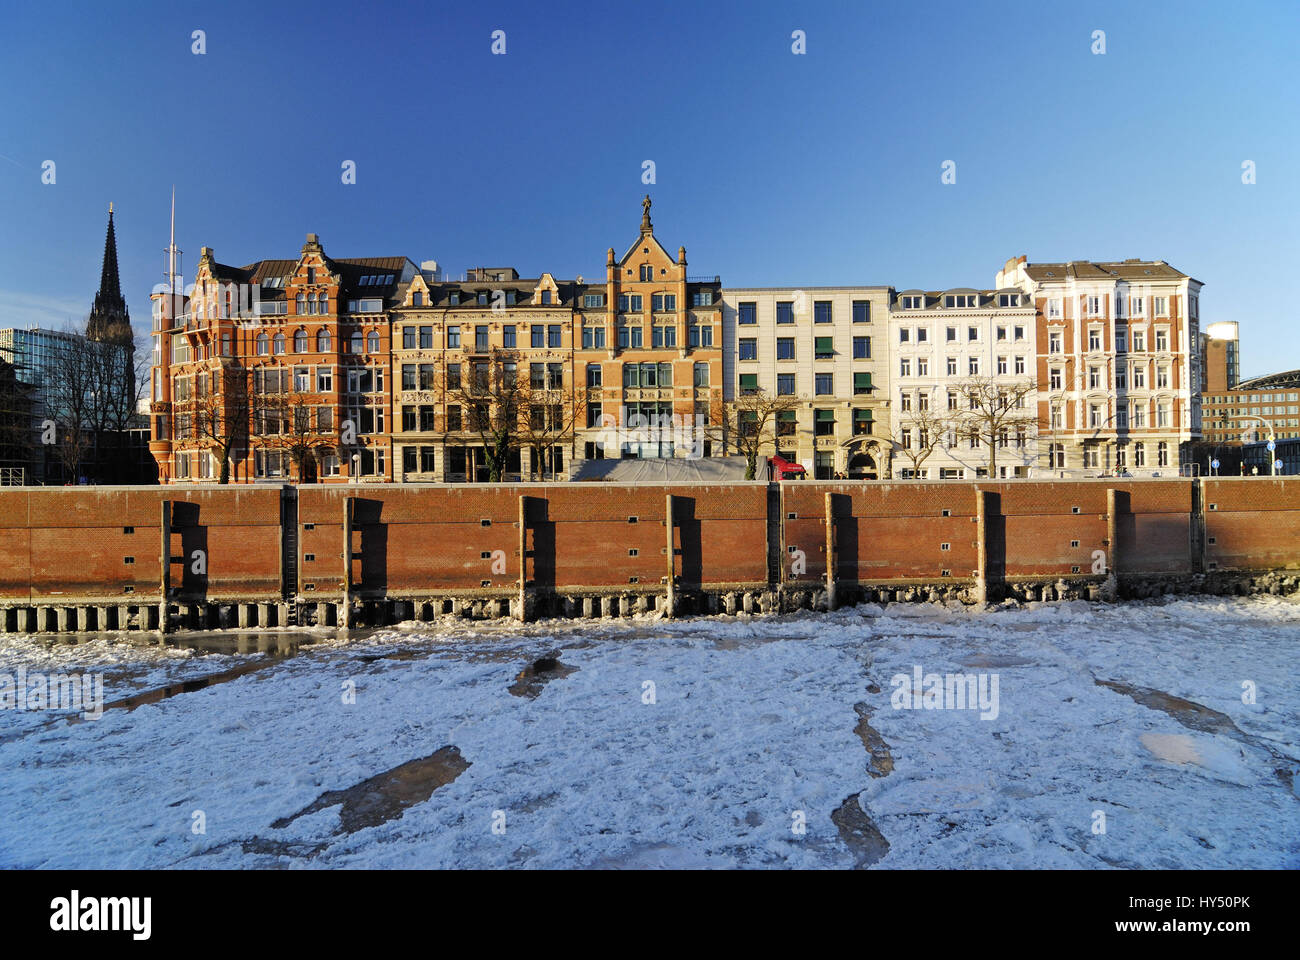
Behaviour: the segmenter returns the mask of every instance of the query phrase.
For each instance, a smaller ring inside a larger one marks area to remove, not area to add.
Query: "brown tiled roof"
[[[1163,261],[1144,261],[1137,258],[1123,261],[1073,261],[1061,263],[1025,263],[1026,274],[1036,281],[1070,279],[1102,281],[1116,279],[1129,280],[1164,279],[1177,279],[1189,276]]]

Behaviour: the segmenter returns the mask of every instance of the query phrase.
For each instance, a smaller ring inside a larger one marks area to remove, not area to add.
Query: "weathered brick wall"
[[[526,576],[532,589],[661,591],[669,571],[668,496],[673,496],[672,568],[682,587],[762,587],[768,579],[768,486],[763,484],[586,484],[303,486],[297,489],[299,589],[304,596],[339,597],[345,581],[344,552],[350,552],[354,596],[428,596],[460,592],[513,593],[520,579],[520,501],[526,513]],[[780,485],[774,551],[787,583],[820,583],[826,572],[826,495],[830,494],[839,582],[970,581],[979,566],[979,498],[984,497],[989,574],[1010,578],[1050,578],[1091,573],[1096,550],[1122,574],[1185,574],[1194,571],[1196,522],[1192,480],[877,484],[792,481]],[[155,488],[12,488],[0,490],[0,600],[12,603],[135,602],[158,597],[163,503],[171,503],[170,585],[183,596],[213,600],[274,598],[281,592],[281,488],[194,486]],[[1202,480],[1205,571],[1300,569],[1300,478]],[[1116,489],[1115,548],[1108,545],[1107,490]],[[353,505],[351,544],[343,544],[344,509],[349,497]],[[206,557],[206,576],[193,570],[196,549]]]
[[[1289,477],[1272,479],[1254,478],[1206,479],[1203,483],[1203,506],[1205,522],[1205,554],[1207,571],[1293,569],[1300,567],[1300,478]]]

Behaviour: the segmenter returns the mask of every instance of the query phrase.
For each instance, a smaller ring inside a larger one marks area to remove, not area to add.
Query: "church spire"
[[[87,335],[89,339],[95,340],[131,342],[132,337],[128,309],[121,293],[112,205],[110,204],[100,286],[95,298],[87,325]]]

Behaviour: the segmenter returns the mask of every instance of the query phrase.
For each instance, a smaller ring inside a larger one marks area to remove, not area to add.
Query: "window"
[[[1169,388],[1170,372],[1170,368],[1166,365],[1158,365],[1156,373],[1156,389]]]
[[[1057,331],[1049,332],[1048,354],[1059,354],[1063,352],[1063,336],[1062,332]]]
[[[605,347],[605,328],[602,326],[584,326],[582,333],[582,344],[584,349],[600,349]]]
[[[642,296],[638,294],[627,294],[619,296],[619,310],[622,312],[641,312],[643,308],[642,300]]]
[[[261,333],[257,336],[256,343],[256,354],[262,356],[269,355],[270,339],[267,333]]]
[[[461,347],[460,328],[458,325],[449,325],[446,330],[446,345],[448,349],[457,349]]]
[[[916,331],[916,341],[919,343],[928,342],[928,327],[919,327]]]
[[[273,348],[274,355],[282,355],[285,353],[286,339],[283,333],[276,333],[272,340]]]
[[[585,309],[600,308],[604,306],[604,294],[597,293],[593,294],[588,293],[583,295],[583,304]]]
[[[971,325],[968,329],[968,342],[975,342],[979,340],[979,328]]]
[[[1015,293],[1008,294],[999,294],[999,307],[1015,307],[1019,306],[1020,295]]]
[[[870,301],[856,300],[852,302],[852,323],[863,323],[870,322]]]
[[[910,295],[900,297],[902,309],[922,309],[924,306],[924,297]]]
[[[755,372],[750,374],[740,374],[739,379],[739,387],[742,394],[757,392],[758,388],[758,376]]]
[[[378,332],[371,330],[367,336],[367,353],[376,354],[380,352],[380,336]]]
[[[561,347],[562,343],[562,326],[557,324],[547,325],[547,346],[553,348]]]
[[[738,341],[738,360],[757,360],[757,340],[754,338],[743,338]]]
[[[958,362],[956,357],[948,357],[946,360],[946,372],[947,376],[954,377],[958,375]]]
[[[780,324],[794,323],[793,306],[793,301],[786,301],[776,303],[776,322]]]
[[[1026,372],[1026,362],[1025,357],[1021,356],[1014,357],[1014,373],[1017,375],[1024,375]]]
[[[741,302],[738,306],[738,324],[743,325],[751,325],[756,323],[756,302]]]
[[[1135,467],[1145,467],[1145,444],[1139,441],[1133,444],[1133,461]]]
[[[308,346],[308,337],[305,329],[300,329],[294,332],[293,343],[293,349],[295,353],[303,353],[307,352]]]
[[[1168,352],[1169,348],[1169,334],[1167,330],[1161,329],[1157,329],[1155,333],[1155,352]]]
[[[791,360],[795,359],[795,340],[791,337],[782,337],[776,339],[776,360]]]
[[[870,346],[870,336],[855,336],[853,339],[853,353],[852,355],[854,359],[869,359],[871,355]]]
[[[1093,352],[1102,350],[1102,334],[1100,328],[1090,328],[1088,332],[1088,350]]]
[[[1097,365],[1091,365],[1088,369],[1088,383],[1089,389],[1098,389],[1102,387],[1102,367]]]
[[[900,376],[905,377],[911,377],[911,360],[908,358],[902,358],[900,361]]]
[[[545,343],[546,331],[543,325],[534,323],[531,328],[530,345],[534,348],[541,348],[545,347]]]
[[[713,302],[714,293],[712,289],[701,289],[692,293],[692,305],[697,307],[704,306],[711,306]]]
[[[516,326],[513,324],[503,325],[503,347],[506,349],[515,349],[517,345],[517,337]]]
[[[700,347],[713,347],[713,327],[710,325],[691,325],[688,329],[688,338],[689,346],[693,348]]]
[[[852,431],[854,436],[868,435],[873,432],[873,420],[872,411],[868,409],[854,408],[852,416]]]
[[[833,357],[834,353],[833,341],[833,337],[816,337],[814,340],[814,353],[815,359],[827,359]]]
[[[293,390],[296,392],[309,392],[311,384],[311,372],[309,367],[293,367]]]
[[[1102,312],[1102,298],[1099,296],[1087,296],[1085,299],[1085,305],[1086,313],[1090,316],[1099,316]]]
[[[475,352],[486,352],[489,348],[489,328],[485,325],[475,325]]]
[[[910,340],[910,328],[904,328],[899,328],[899,343],[908,343]]]
[[[708,387],[710,382],[709,368],[709,364],[705,362],[693,363],[693,383],[696,388]]]
[[[928,376],[929,359],[925,357],[919,357],[917,360],[917,376]]]
[[[816,301],[814,304],[814,323],[832,323],[832,303],[829,301]]]
[[[1060,319],[1062,316],[1062,301],[1058,298],[1051,298],[1047,300],[1047,315],[1049,319]]]
[[[1169,316],[1168,305],[1168,298],[1164,296],[1157,296],[1152,298],[1153,304],[1153,314],[1157,317],[1165,317]]]
[[[1144,330],[1132,330],[1132,350],[1135,352],[1145,352],[1145,348],[1146,339]]]
[[[868,372],[856,372],[853,374],[854,390],[855,395],[869,394],[873,391],[872,374]]]
[[[588,388],[602,387],[602,366],[598,363],[589,363],[586,367],[586,384]]]
[[[641,265],[639,269],[640,282],[648,282],[653,281],[654,277],[653,272],[653,267],[650,265]]]
[[[1139,364],[1134,364],[1132,370],[1132,384],[1135,389],[1145,389],[1146,385],[1146,366]]]
[[[834,435],[835,429],[835,411],[830,409],[816,409],[814,412],[814,432],[815,436],[830,436]]]
[[[796,378],[794,373],[779,373],[777,376],[777,387],[776,391],[778,395],[794,395],[796,391]]]
[[[978,297],[975,295],[949,295],[945,297],[945,307],[950,308],[973,308],[978,306]]]
[[[674,294],[654,294],[652,300],[652,309],[657,312],[672,312],[676,310],[676,302]]]
[[[1004,356],[999,356],[997,359],[997,373],[1000,375],[1006,375],[1008,372],[1008,358]]]
[[[815,373],[814,394],[820,396],[828,396],[833,394],[833,375],[829,373]]]
[[[971,376],[978,376],[980,373],[980,358],[976,357],[970,357],[968,360],[968,374]]]
[[[676,327],[672,325],[657,324],[652,327],[652,347],[659,348],[666,347],[670,348],[676,346]]]
[[[1167,442],[1162,441],[1157,443],[1157,466],[1161,467],[1165,467],[1169,466],[1169,446]]]
[[[1098,428],[1103,426],[1105,421],[1103,410],[1101,405],[1097,403],[1090,403],[1088,407],[1088,424],[1090,428]]]
[[[996,341],[1005,341],[1007,338],[1007,328],[1004,326],[998,326],[996,329]]]
[[[1059,390],[1063,389],[1063,369],[1059,367],[1052,367],[1049,371],[1049,389],[1054,390]]]
[[[1127,346],[1127,335],[1126,331],[1118,330],[1115,333],[1115,349],[1117,353],[1125,353]]]

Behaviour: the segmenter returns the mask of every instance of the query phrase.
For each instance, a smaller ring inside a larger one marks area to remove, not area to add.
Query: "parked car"
[[[806,470],[801,464],[791,462],[778,455],[768,458],[772,477],[777,480],[788,479],[804,479],[806,475]]]

